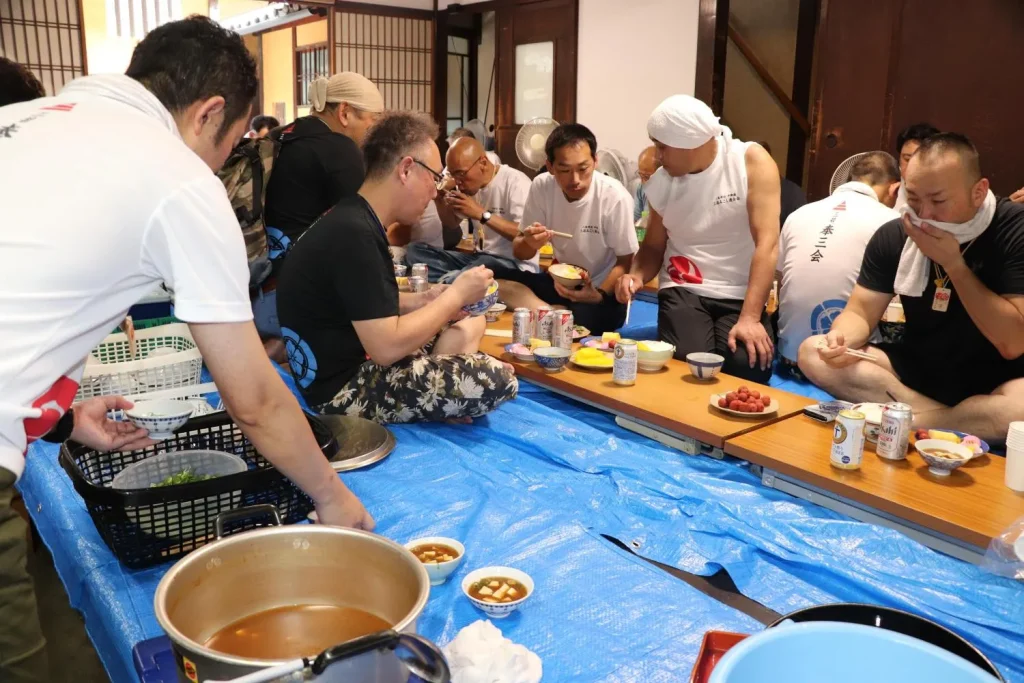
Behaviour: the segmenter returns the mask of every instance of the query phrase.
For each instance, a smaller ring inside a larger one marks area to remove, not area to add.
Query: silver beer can
[[[552,335],[551,342],[552,346],[571,350],[573,341],[573,332],[574,320],[572,312],[568,310],[563,309],[553,311]]]
[[[855,470],[860,468],[863,455],[865,439],[864,430],[866,422],[864,413],[851,410],[843,410],[838,415],[834,423],[833,438],[831,448],[830,459],[832,466],[842,469]]]
[[[553,323],[553,307],[546,305],[542,305],[536,309],[535,320],[535,336],[539,339],[551,342]]]
[[[411,276],[416,277],[421,277],[426,280],[428,277],[428,268],[427,264],[422,263],[412,264]]]
[[[514,310],[512,323],[513,343],[517,344],[530,345],[530,339],[534,336],[534,317],[533,313],[529,308],[519,307]]]
[[[633,340],[624,339],[617,342],[614,348],[613,377],[613,383],[624,386],[632,386],[636,382],[638,366],[638,343]]]
[[[426,277],[414,275],[408,278],[409,287],[411,292],[424,292],[428,290],[430,286],[426,278]]]
[[[395,263],[393,266],[394,270],[395,277],[407,277],[407,265]]]
[[[879,434],[876,446],[876,452],[879,457],[891,460],[901,460],[907,457],[912,418],[912,410],[908,404],[895,402],[884,404]]]

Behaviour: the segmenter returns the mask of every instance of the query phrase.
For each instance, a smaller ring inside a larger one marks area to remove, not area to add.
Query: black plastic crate
[[[60,463],[86,504],[87,509],[103,540],[122,563],[131,568],[143,568],[178,558],[214,540],[214,519],[223,512],[257,504],[270,504],[276,506],[285,524],[303,521],[314,507],[312,500],[260,455],[227,414],[223,412],[191,419],[169,439],[144,449],[128,452],[100,452],[70,440],[61,447]],[[249,469],[245,472],[179,486],[130,491],[122,491],[109,488],[114,476],[131,464],[165,452],[203,449],[231,453],[245,460]],[[338,445],[331,431],[317,417],[306,414],[320,448],[328,459],[337,453]],[[231,530],[238,531],[258,526],[256,519],[250,519]]]

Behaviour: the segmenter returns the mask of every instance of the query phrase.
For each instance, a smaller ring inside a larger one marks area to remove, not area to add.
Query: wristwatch
[[[480,222],[485,225],[488,223],[492,216],[491,212],[484,210],[481,215]]]

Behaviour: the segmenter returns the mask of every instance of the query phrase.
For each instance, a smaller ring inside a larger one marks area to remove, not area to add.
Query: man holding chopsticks
[[[521,222],[521,231],[512,244],[516,258],[527,261],[534,258],[543,245],[552,242],[555,262],[569,264],[586,270],[587,275],[576,289],[569,289],[556,282],[546,273],[504,274],[500,286],[501,297],[510,308],[522,306],[533,309],[545,304],[572,310],[576,322],[597,335],[620,328],[626,319],[626,306],[615,299],[615,285],[620,276],[628,272],[638,245],[633,219],[633,202],[629,191],[619,182],[601,173],[595,173],[597,144],[594,134],[581,124],[563,124],[553,131],[546,141],[547,172],[533,179]]]

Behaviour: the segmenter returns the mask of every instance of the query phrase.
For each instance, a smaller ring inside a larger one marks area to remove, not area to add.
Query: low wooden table
[[[584,402],[623,418],[637,422],[664,435],[692,439],[711,448],[722,449],[726,439],[799,413],[805,406],[815,403],[810,399],[742,380],[723,374],[708,382],[697,381],[691,376],[686,362],[670,360],[665,369],[657,373],[638,373],[636,385],[627,387],[614,384],[610,371],[592,371],[573,368],[571,364],[559,373],[546,373],[535,363],[520,363],[504,351],[504,346],[511,343],[510,339],[485,336],[481,344],[481,351],[512,363],[518,375],[558,393]],[[738,418],[709,407],[709,395],[737,389],[742,384],[769,393],[780,405],[779,411],[772,416],[761,418]],[[506,312],[498,323],[490,324],[489,329],[510,329],[511,315]]]
[[[1004,484],[1005,458],[988,455],[976,459],[944,477],[935,477],[912,447],[907,459],[893,462],[881,459],[875,453],[873,444],[866,444],[862,466],[859,470],[847,471],[831,467],[829,458],[833,427],[800,415],[726,439],[725,452],[762,466],[762,483],[862,520],[895,528],[929,546],[965,560],[977,562],[991,539],[1006,530],[1014,520],[1024,515],[1024,495],[1010,489]]]

